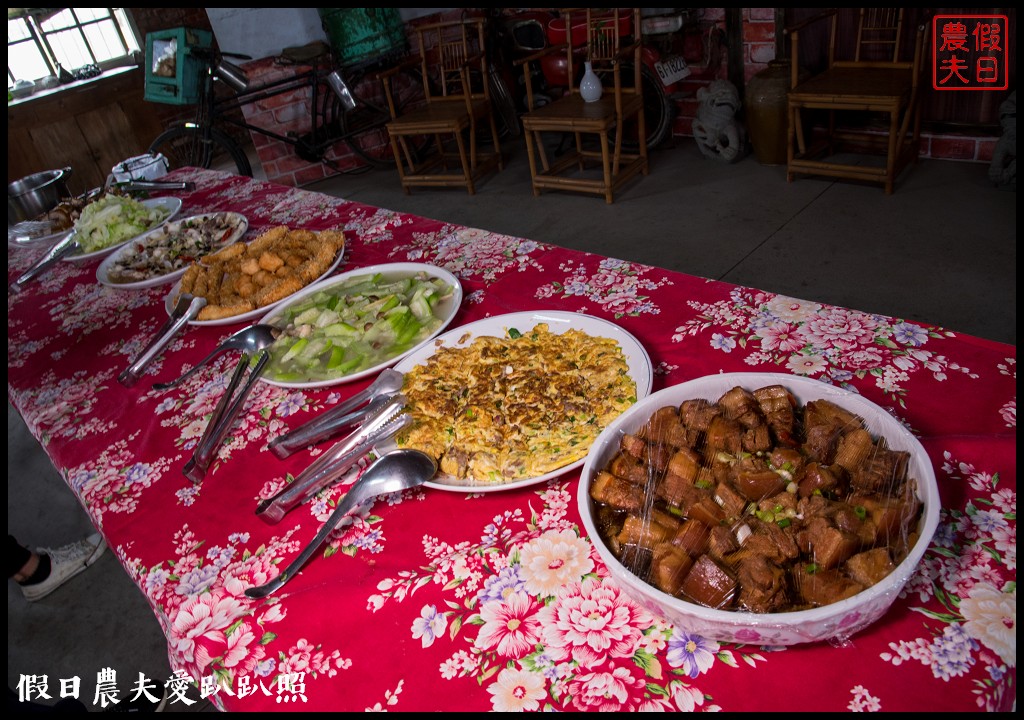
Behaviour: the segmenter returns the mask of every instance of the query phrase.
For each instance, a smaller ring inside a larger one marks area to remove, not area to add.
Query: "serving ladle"
[[[348,491],[316,535],[294,561],[278,576],[266,584],[249,588],[244,592],[247,597],[261,600],[276,591],[292,579],[321,546],[344,517],[364,502],[380,495],[397,492],[419,486],[433,478],[437,470],[436,460],[419,450],[404,448],[384,454],[368,467]]]
[[[197,364],[175,380],[163,383],[154,383],[152,387],[157,390],[166,390],[176,387],[192,376],[216,357],[225,352],[232,350],[240,350],[251,356],[260,350],[268,347],[273,343],[280,331],[273,326],[264,324],[257,324],[242,329],[227,338]]]

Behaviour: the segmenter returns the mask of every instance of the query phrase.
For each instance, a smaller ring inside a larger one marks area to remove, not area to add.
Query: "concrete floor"
[[[805,178],[787,184],[784,167],[760,166],[752,155],[731,166],[703,158],[689,138],[679,138],[651,156],[651,174],[626,186],[611,206],[599,198],[552,192],[533,198],[522,140],[507,142],[510,156],[504,171],[483,181],[474,197],[462,191],[435,189],[402,194],[394,170],[338,177],[307,188],[375,205],[809,299],[939,325],[952,330],[1016,345],[1016,195],[991,187],[985,164],[925,161],[905,171],[891,197],[876,187]],[[27,603],[13,582],[8,583],[8,685],[16,690],[21,674],[48,674],[52,688],[60,679],[80,675],[86,705],[100,669],[113,667],[124,690],[142,673],[151,679],[169,676],[165,641],[150,608],[109,552],[93,567],[41,602]],[[10,404],[8,411],[8,530],[26,544],[57,546],[92,533],[92,524]],[[213,711],[205,700],[188,710]]]

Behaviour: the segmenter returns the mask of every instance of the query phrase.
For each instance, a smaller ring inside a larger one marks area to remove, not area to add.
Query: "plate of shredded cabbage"
[[[75,240],[81,248],[80,252],[69,255],[64,259],[70,262],[84,262],[107,255],[132,240],[174,218],[181,211],[182,203],[180,199],[172,197],[163,197],[139,201],[129,197],[114,195],[105,195],[86,206],[74,227]]]

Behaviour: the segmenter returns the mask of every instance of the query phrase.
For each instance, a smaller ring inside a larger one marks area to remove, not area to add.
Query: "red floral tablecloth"
[[[181,474],[237,359],[229,355],[176,391],[153,392],[151,381],[175,377],[241,325],[188,328],[132,390],[120,386],[115,377],[164,321],[167,286],[129,293],[96,283],[96,264],[63,263],[19,295],[8,295],[9,397],[145,596],[167,638],[171,668],[195,682],[186,698],[206,697],[227,710],[665,710],[936,711],[1009,710],[1016,693],[1016,347],[845,308],[829,306],[405,214],[217,172],[185,170],[172,175],[198,183],[194,193],[182,193],[183,213],[231,209],[249,217],[250,237],[268,227],[344,228],[348,241],[342,272],[380,262],[417,261],[441,265],[460,277],[466,296],[452,327],[492,315],[534,309],[578,311],[615,321],[645,344],[655,366],[655,389],[719,371],[782,371],[853,389],[890,411],[919,438],[933,460],[943,502],[939,529],[915,577],[882,620],[846,641],[787,647],[718,644],[652,616],[620,593],[584,532],[576,504],[578,471],[543,485],[483,495],[420,489],[380,500],[341,530],[296,579],[265,601],[249,600],[243,590],[274,577],[313,536],[346,489],[335,487],[273,527],[256,519],[254,507],[310,462],[309,452],[278,461],[265,447],[268,440],[368,385],[368,380],[312,391],[295,391],[260,383],[207,479],[195,486]],[[9,250],[9,281],[28,266],[40,252]]]

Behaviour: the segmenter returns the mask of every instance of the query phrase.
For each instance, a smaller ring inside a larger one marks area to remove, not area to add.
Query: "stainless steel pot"
[[[38,172],[8,184],[8,226],[24,221],[30,220],[54,208],[64,199],[72,197],[67,185],[67,179],[73,171],[69,166],[62,169]]]

